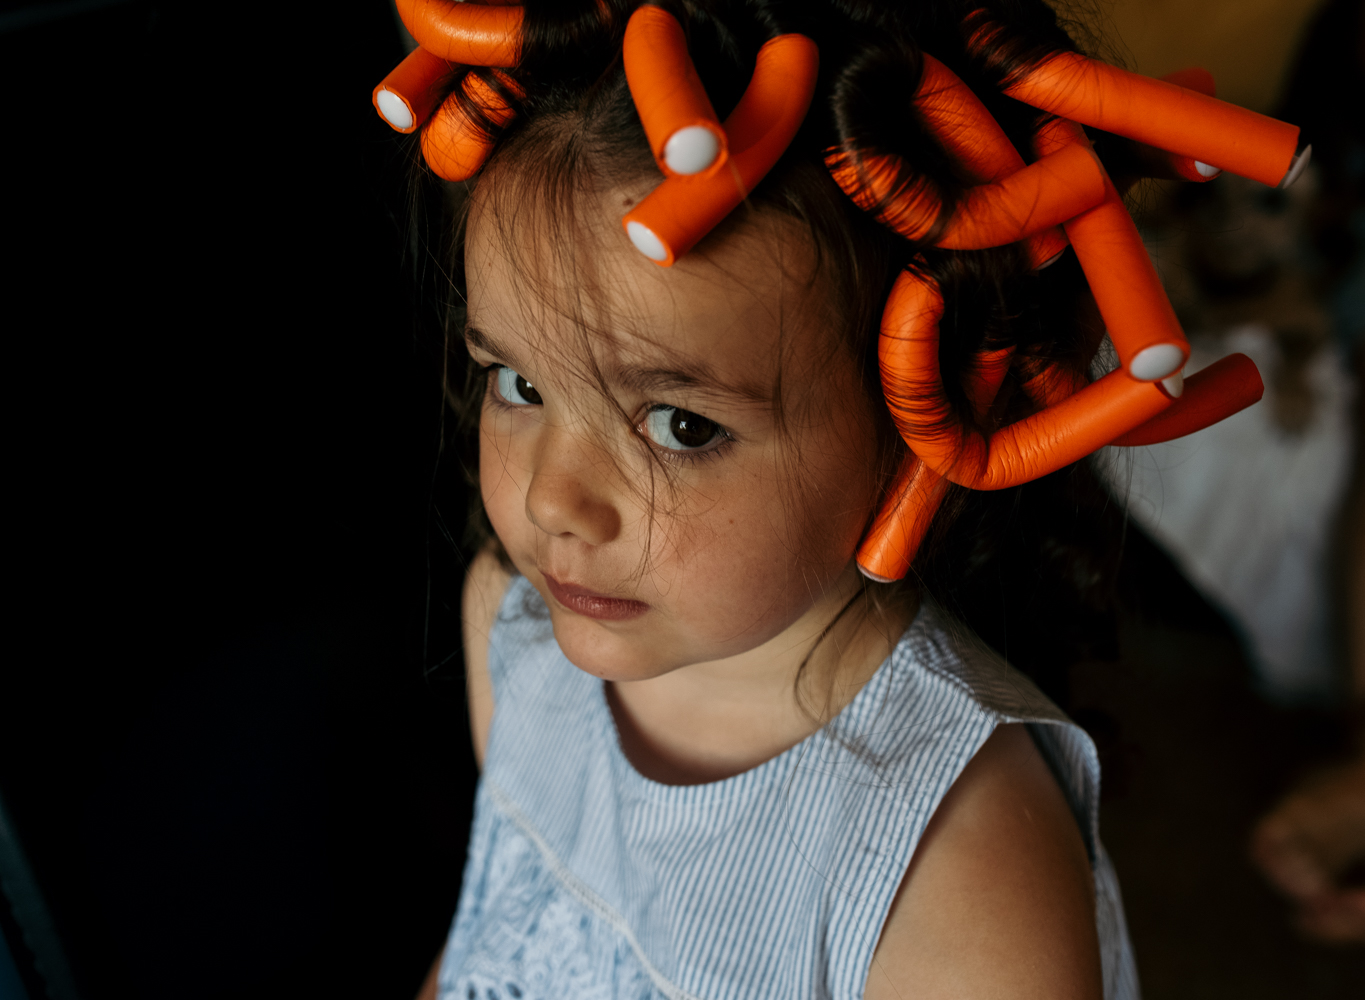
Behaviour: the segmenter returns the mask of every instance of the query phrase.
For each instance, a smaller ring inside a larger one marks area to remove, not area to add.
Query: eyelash
[[[634,433],[657,455],[665,461],[683,464],[698,464],[718,458],[728,451],[734,440],[733,435],[720,424],[715,424],[721,442],[713,447],[680,451],[659,446],[640,430],[638,425],[632,428]],[[480,365],[481,374],[485,381],[485,400],[491,405],[507,410],[520,410],[526,407],[512,404],[501,398],[495,387],[496,372],[508,366],[497,363]],[[653,403],[646,406],[640,425],[650,413],[676,408],[668,404]]]

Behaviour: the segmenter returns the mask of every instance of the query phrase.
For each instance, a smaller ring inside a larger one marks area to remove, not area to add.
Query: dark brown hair
[[[823,164],[828,150],[896,154],[903,162],[901,185],[927,180],[942,198],[944,220],[970,183],[910,104],[928,51],[971,86],[1019,150],[1027,151],[1042,114],[1003,95],[1003,84],[1050,53],[1075,47],[1051,7],[1034,0],[666,0],[688,34],[690,52],[719,116],[728,115],[747,85],[759,46],[776,35],[797,30],[818,40],[821,64],[814,103],[801,130],[776,168],[752,194],[750,203],[798,219],[810,235],[870,399],[878,400],[881,477],[888,484],[905,451],[884,403],[876,356],[878,323],[891,283],[911,265],[937,280],[945,295],[940,357],[945,389],[957,420],[977,424],[961,388],[972,358],[982,348],[1013,346],[1018,359],[981,431],[1025,417],[1033,407],[1019,386],[1046,363],[1087,371],[1103,334],[1073,254],[1041,272],[1031,271],[1019,247],[953,253],[905,240],[856,207],[833,182]],[[1068,664],[1112,646],[1111,603],[1124,520],[1084,462],[1025,486],[989,494],[953,487],[912,570],[912,579],[1061,701]],[[483,118],[477,105],[466,108],[496,142],[484,175],[516,173],[542,191],[571,193],[574,175],[590,172],[598,183],[628,183],[658,175],[626,85],[620,57],[622,34],[638,0],[526,0],[524,58],[512,75],[523,94],[512,93],[491,71],[472,69],[505,95],[517,113],[503,128]],[[463,364],[463,214],[470,188],[454,194],[449,330],[454,365]],[[450,398],[467,432],[475,427],[483,383],[471,370]],[[970,57],[964,40],[973,28],[989,22],[1004,29],[988,51]],[[473,543],[493,539],[476,496]]]

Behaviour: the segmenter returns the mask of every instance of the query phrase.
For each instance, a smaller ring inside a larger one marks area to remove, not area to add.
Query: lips
[[[554,600],[567,610],[596,620],[613,621],[622,621],[640,616],[651,607],[647,603],[604,595],[576,585],[561,582],[546,574],[542,574]]]

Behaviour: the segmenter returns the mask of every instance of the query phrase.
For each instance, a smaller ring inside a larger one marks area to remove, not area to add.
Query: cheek
[[[808,609],[851,561],[867,519],[868,501],[860,487],[872,478],[865,472],[856,474],[847,460],[832,462],[828,469],[785,468],[786,463],[769,460],[759,472],[716,491],[710,504],[697,503],[697,513],[675,519],[665,540],[665,558],[657,565],[658,585],[677,616],[720,642],[735,642],[737,650],[777,634]]]
[[[528,523],[525,516],[525,497],[530,475],[525,462],[519,459],[516,436],[510,433],[508,416],[485,409],[480,422],[479,443],[479,481],[483,505],[495,532],[506,543],[511,543],[517,530]]]

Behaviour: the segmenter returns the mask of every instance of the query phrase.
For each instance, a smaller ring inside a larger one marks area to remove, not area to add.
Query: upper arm
[[[919,999],[996,997],[1099,1000],[1103,993],[1091,866],[1076,823],[1061,791],[1023,725],[1004,725],[988,739],[945,796],[926,829],[894,901],[873,959],[865,992],[867,1000],[913,996]]]
[[[464,584],[462,599],[463,634],[470,722],[476,760],[482,766],[494,709],[493,692],[488,668],[489,638],[500,604],[511,578],[492,551],[485,549],[479,553],[470,565]]]

